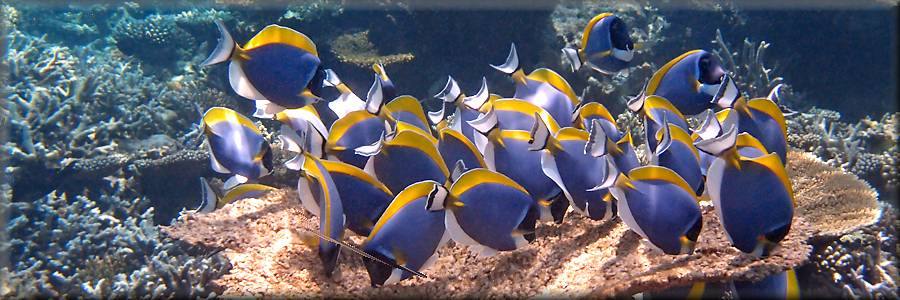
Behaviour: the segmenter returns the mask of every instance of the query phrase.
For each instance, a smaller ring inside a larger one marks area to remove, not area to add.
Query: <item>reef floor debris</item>
[[[598,222],[573,214],[561,224],[544,224],[537,229],[538,240],[519,251],[501,253],[491,257],[480,257],[466,249],[452,243],[440,250],[440,257],[434,266],[423,271],[431,278],[413,278],[394,285],[372,288],[360,258],[347,250],[342,253],[340,265],[342,275],[338,281],[324,277],[315,251],[302,244],[296,234],[300,228],[316,229],[318,220],[302,208],[294,190],[282,189],[258,199],[252,198],[229,204],[213,213],[198,215],[185,215],[164,231],[174,237],[192,244],[223,248],[222,254],[229,258],[233,266],[230,272],[213,283],[224,289],[223,296],[246,296],[399,297],[525,297],[555,295],[586,296],[628,295],[647,290],[656,290],[703,281],[721,281],[729,279],[756,280],[801,264],[807,260],[811,247],[805,242],[813,231],[800,216],[796,218],[791,232],[769,258],[755,259],[731,247],[712,207],[704,207],[704,227],[694,255],[670,256],[649,248],[619,220]],[[358,245],[364,237],[351,236],[351,242]]]

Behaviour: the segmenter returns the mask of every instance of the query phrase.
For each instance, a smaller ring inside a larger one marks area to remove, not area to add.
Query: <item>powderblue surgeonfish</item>
[[[416,271],[425,270],[437,260],[437,252],[450,238],[445,226],[445,211],[432,211],[428,209],[429,199],[436,197],[442,184],[434,181],[420,181],[409,186],[396,195],[363,244],[363,250],[370,255],[378,259]],[[370,259],[363,259],[364,263],[368,272],[372,286],[377,286],[395,283],[413,276],[411,272],[379,263]]]
[[[546,123],[551,133],[555,133],[560,130],[560,126],[548,112],[542,108],[529,102],[523,100],[511,98],[502,98],[494,101],[488,109],[496,115],[497,121],[498,129],[503,130],[510,130],[527,131],[531,130],[536,119],[534,119],[536,115]],[[487,140],[485,136],[480,134],[476,134],[474,143],[479,150],[483,152]]]
[[[667,120],[663,120],[662,128],[654,134],[659,142],[654,150],[649,153],[650,157],[650,164],[666,167],[674,171],[688,183],[697,195],[702,195],[704,178],[701,169],[701,158],[699,152],[694,145],[694,141],[689,134],[680,127],[668,123]]]
[[[610,139],[617,140],[622,137],[622,133],[619,132],[616,120],[603,104],[596,102],[582,102],[582,105],[577,108],[573,115],[573,122],[572,126],[575,128],[585,130],[590,130],[593,125],[593,120],[598,120]]]
[[[598,118],[593,118],[589,134],[588,143],[585,148],[586,153],[596,157],[600,157],[608,154],[620,172],[626,173],[635,168],[641,165],[636,153],[634,147],[631,135],[628,129],[624,130],[624,134],[618,131],[615,126],[610,126],[604,123],[610,119],[603,120]],[[613,140],[610,136],[622,136],[617,140]]]
[[[542,171],[541,158],[541,153],[529,150],[530,131],[516,130],[504,130],[499,128],[497,114],[492,109],[488,113],[469,123],[488,140],[483,149],[484,159],[488,169],[498,172],[507,176],[524,187],[532,197],[533,201],[532,210],[521,228],[526,231],[533,231],[533,227],[537,219],[548,221],[552,220],[560,222],[569,203],[563,197],[560,189],[553,180],[547,177]],[[530,241],[534,235],[525,235]],[[557,211],[550,208],[555,202],[558,206],[553,206]],[[561,206],[556,201],[562,202]]]
[[[449,127],[445,127],[438,130],[438,150],[446,166],[450,166],[454,164],[458,161],[462,161],[467,166],[474,168],[488,168],[481,153],[472,142],[461,133]]]
[[[195,211],[199,213],[208,213],[220,208],[227,204],[243,199],[260,197],[271,191],[277,190],[275,188],[261,184],[247,183],[239,185],[227,190],[220,198],[215,192],[206,180],[207,179],[201,177],[201,204]]]
[[[210,163],[213,170],[219,173],[232,175],[225,183],[225,190],[269,174],[272,169],[272,154],[269,144],[255,124],[249,119],[233,110],[222,107],[214,107],[207,110],[204,114],[200,126],[206,137],[206,142],[210,156]]]
[[[653,74],[642,92],[642,96],[656,95],[667,99],[684,114],[694,115],[715,106],[717,94],[734,93],[733,86],[729,87],[729,79],[718,58],[710,52],[703,50],[691,50],[671,60]]]
[[[792,187],[783,163],[775,152],[759,151],[760,142],[748,134],[739,135],[734,124],[720,136],[712,139],[695,142],[698,149],[717,156],[707,171],[706,185],[707,191],[732,245],[743,252],[759,256],[767,256],[788,233],[792,222],[794,210],[794,197]],[[740,151],[740,147],[749,147],[758,151]]]
[[[286,108],[299,108],[320,100],[315,91],[321,87],[324,76],[316,46],[309,37],[292,29],[273,24],[265,27],[242,47],[235,42],[221,21],[216,21],[220,36],[217,46],[201,66],[207,66],[229,61],[229,81],[233,90],[242,97],[256,101],[257,116],[269,116]]]
[[[617,200],[618,213],[627,226],[646,240],[655,248],[669,255],[688,254],[693,253],[702,225],[701,210],[693,190],[679,175],[670,169],[659,166],[645,166],[633,169],[627,175],[619,172],[609,160],[606,181],[594,189],[608,188]]]
[[[391,191],[398,193],[411,184],[425,180],[431,180],[439,182],[445,182],[450,174],[435,144],[420,133],[410,130],[398,131],[385,121],[385,125],[388,129],[381,139],[370,145],[360,147],[355,150],[357,154],[369,157],[363,169],[385,184]]]
[[[499,251],[512,251],[528,244],[523,232],[519,228],[531,208],[532,199],[524,188],[506,176],[483,168],[477,168],[463,172],[464,164],[459,162],[454,169],[454,179],[451,187],[436,186],[435,196],[429,198],[428,207],[429,211],[444,211],[446,228],[452,239],[458,243],[468,245],[470,249],[482,256],[490,256]]]
[[[738,299],[800,299],[800,288],[795,269],[790,269],[781,273],[769,276],[759,281],[754,282],[750,281],[732,281],[732,290]]]
[[[555,120],[559,124],[566,126],[572,124],[572,113],[580,101],[567,81],[557,73],[549,69],[543,68],[536,69],[526,76],[519,64],[515,44],[512,44],[510,52],[504,64],[491,66],[500,71],[511,76],[515,82],[516,91],[513,98],[525,100],[546,110]]]
[[[325,152],[324,145],[328,138],[328,131],[321,119],[315,107],[310,105],[302,108],[294,109],[286,109],[275,114],[275,119],[282,123],[279,138],[283,146],[288,146],[284,149],[298,154],[302,151],[298,148],[301,144],[300,136],[306,134],[303,130],[313,130],[316,132],[310,132],[311,144],[317,146],[312,149],[307,149],[312,155],[318,158],[325,158]]]
[[[590,136],[586,131],[570,127],[563,128],[553,136],[545,123],[537,118],[530,132],[531,136],[529,150],[536,151],[541,151],[541,163],[544,174],[556,183],[575,210],[595,220],[609,220],[615,215],[615,206],[613,197],[606,189],[598,190],[589,190],[601,184],[606,176],[607,157],[594,157],[589,151],[590,146],[599,142],[589,142]],[[603,130],[596,127],[594,130]],[[603,146],[603,141],[598,143]]]
[[[383,65],[379,63],[375,63],[372,67],[374,72],[376,76],[376,81],[380,82],[381,90],[381,97],[384,99],[393,99],[399,95],[393,83],[387,74],[385,69]]]
[[[742,97],[740,97],[727,106],[730,107],[719,112],[719,117],[723,119],[734,116],[737,120],[738,132],[748,133],[759,140],[767,149],[777,153],[782,162],[786,161],[787,145],[787,128],[784,115],[778,105],[772,100],[765,98],[759,98],[748,100]]]
[[[341,197],[344,215],[346,216],[347,228],[361,236],[368,236],[379,218],[393,199],[394,195],[385,185],[359,168],[342,162],[322,160],[321,162],[332,178]]]
[[[666,98],[659,96],[640,96],[629,101],[628,108],[633,111],[639,113],[642,117],[645,130],[645,139],[648,152],[656,149],[658,141],[655,133],[662,129],[663,120],[666,120],[670,125],[674,125],[679,127],[685,131],[690,133],[690,128],[685,117],[680,110],[676,107]]]
[[[587,65],[596,71],[605,74],[613,74],[626,67],[633,58],[635,46],[629,34],[629,30],[624,21],[611,13],[601,13],[592,18],[584,29],[581,39],[580,48],[563,48],[562,51],[571,64],[573,71],[577,71],[582,65]]]
[[[332,177],[319,158],[315,157],[304,150],[300,155],[285,163],[288,168],[300,171],[297,187],[299,197],[304,208],[319,217],[319,237],[317,244],[319,257],[322,262],[325,275],[329,277],[335,275],[341,246],[337,241],[342,241],[347,224],[341,196]],[[309,138],[307,138],[304,149],[309,148]]]

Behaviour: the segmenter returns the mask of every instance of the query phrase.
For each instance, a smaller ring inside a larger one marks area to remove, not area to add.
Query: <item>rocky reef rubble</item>
[[[216,293],[210,282],[230,270],[230,263],[212,249],[186,246],[169,239],[153,222],[153,209],[149,208],[146,200],[141,198],[125,200],[107,195],[92,199],[82,196],[59,195],[55,191],[33,202],[15,202],[2,204],[2,210],[8,210],[10,219],[7,228],[10,240],[1,245],[3,254],[8,254],[13,265],[0,271],[0,296],[31,297],[137,298],[186,297],[205,297]]]

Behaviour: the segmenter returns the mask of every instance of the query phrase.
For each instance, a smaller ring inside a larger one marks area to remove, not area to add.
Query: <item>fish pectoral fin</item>
[[[235,174],[227,180],[224,184],[223,189],[228,190],[229,190],[236,186],[240,184],[246,183],[248,180],[248,178],[238,174]]]

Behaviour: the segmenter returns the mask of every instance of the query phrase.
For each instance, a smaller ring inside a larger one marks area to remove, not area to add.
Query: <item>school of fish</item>
[[[543,222],[562,223],[569,207],[593,220],[611,220],[617,216],[650,246],[668,255],[691,254],[701,236],[701,201],[711,201],[733,247],[757,257],[767,256],[789,232],[794,213],[793,190],[785,171],[786,143],[785,117],[778,102],[779,86],[764,98],[747,99],[714,54],[704,50],[690,50],[663,65],[626,105],[643,119],[645,144],[649,165],[640,164],[629,128],[622,128],[603,104],[580,98],[562,75],[544,67],[526,73],[520,64],[514,43],[504,63],[491,67],[511,77],[516,92],[510,98],[490,93],[486,78],[477,92],[468,96],[451,76],[437,97],[443,108],[427,113],[417,98],[400,93],[382,65],[373,65],[374,81],[364,100],[343,83],[335,72],[323,66],[314,42],[300,31],[270,24],[242,46],[233,39],[223,22],[216,22],[221,38],[203,67],[228,62],[228,81],[236,94],[255,102],[254,118],[278,120],[282,125],[278,138],[281,148],[297,154],[283,165],[298,172],[297,190],[303,207],[320,219],[320,227],[309,243],[316,245],[327,277],[336,273],[341,248],[361,254],[373,286],[390,284],[418,275],[437,259],[437,251],[451,239],[483,256],[523,248],[536,239],[535,226]],[[201,123],[213,170],[228,177],[221,197],[202,179],[203,202],[197,212],[210,212],[229,202],[260,195],[274,188],[254,183],[274,170],[269,142],[250,119],[229,108],[212,107],[203,115]],[[602,74],[614,74],[632,64],[639,45],[629,38],[627,25],[615,15],[606,12],[591,19],[585,27],[579,48],[561,49],[575,72],[583,66]],[[338,119],[327,127],[313,103],[323,101]],[[360,249],[343,242],[346,230],[366,238]],[[340,96],[329,101],[319,96],[324,88],[334,88]],[[693,129],[685,116],[698,115],[703,123]]]

